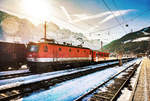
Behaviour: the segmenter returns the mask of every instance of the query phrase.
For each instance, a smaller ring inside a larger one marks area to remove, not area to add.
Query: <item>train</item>
[[[47,40],[43,42],[33,43],[33,42],[28,44],[28,46],[27,51],[28,49],[27,56],[27,66],[28,66],[30,71],[33,72],[45,72],[52,71],[69,68],[73,68],[75,67],[87,65],[91,64],[95,62],[105,61],[110,59],[109,57],[110,53],[97,51],[98,50],[92,50],[88,48],[79,46],[74,46],[66,44],[58,44],[54,42],[54,40]]]
[[[56,43],[54,39],[47,39],[46,34],[46,23],[45,21],[44,28],[44,38],[42,38],[43,41],[35,43],[36,42],[30,42],[27,47],[27,66],[28,66],[30,71],[33,72],[37,73],[42,72],[46,72],[58,70],[63,69],[72,68],[80,66],[83,66],[91,64],[96,63],[103,61],[111,60],[112,58],[109,57],[110,53],[106,52],[101,52],[96,50],[92,50],[88,48],[84,47],[81,46],[83,45],[75,46],[74,46],[70,44],[66,44],[65,42],[62,44]]]
[[[31,72],[45,72],[58,70],[63,69],[72,68],[80,66],[88,65],[93,63],[94,62],[105,61],[109,59],[110,58],[109,55],[111,53],[102,52],[95,50],[91,50],[91,49],[79,46],[74,46],[66,44],[58,44],[54,43],[54,40],[47,40],[46,42],[42,42],[38,43],[30,42],[26,48],[26,44],[16,43],[4,42],[0,42],[0,71],[7,70],[8,70],[9,67],[11,67],[11,69],[18,69],[23,65],[27,64]]]
[[[81,66],[83,66],[96,63],[112,60],[114,60],[113,61],[118,59],[118,57],[112,57],[110,53],[108,52],[102,52],[97,50],[93,50],[89,48],[83,47],[81,46],[83,45],[75,46],[71,45],[73,44],[66,44],[65,42],[62,44],[56,43],[55,40],[46,38],[46,23],[45,21],[44,30],[44,36],[43,41],[37,43],[33,42],[29,42],[29,43],[26,48],[26,44],[16,43],[0,42],[0,70],[4,70],[9,68],[7,67],[12,67],[16,69],[19,69],[23,64],[27,64],[27,66],[31,72],[35,72],[36,73],[53,71],[58,70],[71,68],[75,68]]]
[[[8,70],[9,66],[10,67],[13,69],[18,69],[22,66],[20,65],[26,64],[27,60],[26,62],[26,57],[27,49],[25,44],[17,43],[4,42],[0,42],[0,71],[4,70]]]

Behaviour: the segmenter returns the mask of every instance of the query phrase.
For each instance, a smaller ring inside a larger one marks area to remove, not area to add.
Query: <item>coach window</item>
[[[44,52],[48,52],[48,47],[46,46],[44,46]]]
[[[59,48],[59,51],[61,51],[61,48]]]

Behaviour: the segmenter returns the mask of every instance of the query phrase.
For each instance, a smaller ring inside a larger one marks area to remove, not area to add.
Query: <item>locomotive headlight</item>
[[[21,2],[23,8],[23,12],[25,13],[27,17],[29,17],[33,19],[35,19],[43,21],[48,21],[52,15],[52,8],[50,4],[50,1],[48,0],[22,0],[22,4]]]

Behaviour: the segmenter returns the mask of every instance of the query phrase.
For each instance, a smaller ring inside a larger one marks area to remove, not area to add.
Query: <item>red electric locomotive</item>
[[[66,68],[70,67],[87,65],[91,63],[92,62],[98,62],[102,60],[106,60],[109,56],[109,53],[105,53],[97,51],[92,51],[91,49],[87,48],[74,46],[70,45],[62,44],[57,44],[53,41],[55,40],[47,40],[46,37],[46,23],[45,26],[45,33],[44,42],[34,43],[29,43],[28,47],[27,58],[27,64],[30,69],[31,72],[45,72],[52,71],[60,69],[64,69],[66,66]]]
[[[74,66],[86,64],[86,65],[91,63],[92,59],[92,54],[91,56],[92,51],[91,50],[87,48],[83,48],[74,46],[70,46],[61,44],[50,43],[46,42],[42,42],[40,43],[30,43],[28,47],[28,52],[27,56],[28,66],[30,67],[30,71],[35,72],[43,72],[52,71],[63,68],[69,66],[69,65],[73,67]]]

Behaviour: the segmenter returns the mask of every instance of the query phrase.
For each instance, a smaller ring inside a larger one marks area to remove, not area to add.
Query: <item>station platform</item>
[[[143,58],[140,72],[138,80],[134,94],[132,98],[132,101],[150,101],[150,59],[146,58]]]

